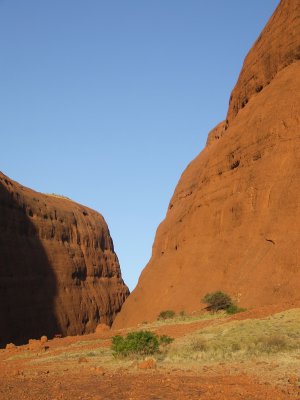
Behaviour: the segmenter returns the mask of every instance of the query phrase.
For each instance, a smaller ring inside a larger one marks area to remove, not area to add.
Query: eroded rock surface
[[[236,85],[231,95],[227,119],[230,123],[238,113],[254,96],[265,88],[275,77],[277,73],[292,63],[300,59],[300,22],[299,17],[300,0],[282,0],[265,27],[257,39],[244,61],[242,69]]]
[[[153,248],[152,258],[142,273],[136,288],[125,303],[113,326],[119,328],[155,319],[161,310],[189,311],[199,310],[202,296],[213,290],[222,290],[229,293],[237,303],[245,307],[289,302],[291,304],[300,298],[300,201],[300,63],[299,59],[300,33],[300,0],[282,0],[262,33],[247,56],[236,86],[233,90],[226,122],[219,125],[210,133],[207,146],[183,173],[170,203],[166,218],[158,228]]]
[[[119,264],[105,220],[99,213],[65,198],[38,193],[17,183],[0,173],[0,346],[10,342],[22,343],[31,338],[40,338],[43,334],[51,337],[56,334],[71,335],[92,332],[100,322],[110,325],[119,311],[129,292],[122,279]]]

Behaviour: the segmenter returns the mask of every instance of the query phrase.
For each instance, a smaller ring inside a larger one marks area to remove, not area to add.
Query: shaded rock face
[[[113,326],[117,328],[131,326],[143,321],[151,321],[163,310],[188,311],[199,310],[203,296],[212,290],[222,290],[230,294],[238,304],[247,307],[281,303],[293,303],[300,299],[300,131],[300,63],[299,59],[300,29],[300,4],[298,0],[283,0],[280,4],[258,40],[246,58],[241,74],[232,95],[228,113],[228,121],[220,124],[210,133],[206,147],[184,172],[172,197],[166,217],[157,230],[151,260],[142,273],[137,286],[125,303]],[[248,102],[241,107],[241,97],[247,94]],[[257,84],[263,87],[259,90],[254,89]],[[248,77],[257,77],[255,83]]]
[[[22,186],[0,173],[0,345],[2,346],[9,342],[24,343],[30,338],[37,338],[45,334],[50,337],[56,334],[71,335],[88,333],[94,330],[99,323],[111,324],[129,293],[128,289],[122,279],[119,264],[107,226],[102,216],[95,211],[64,198],[40,194]]]

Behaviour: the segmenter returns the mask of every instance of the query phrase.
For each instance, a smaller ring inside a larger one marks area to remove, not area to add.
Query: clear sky
[[[204,147],[207,134],[216,124],[225,118],[230,93],[237,79],[244,57],[278,4],[278,0],[28,0],[0,0],[0,123],[1,147],[0,170],[13,179],[40,192],[63,194],[102,213],[108,223],[122,269],[123,278],[131,290],[135,286],[141,270],[149,260],[157,226],[163,220],[171,197],[180,176],[186,166]]]

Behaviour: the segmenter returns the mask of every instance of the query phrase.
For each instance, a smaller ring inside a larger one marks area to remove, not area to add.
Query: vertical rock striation
[[[83,334],[93,331],[98,323],[111,324],[129,293],[128,289],[122,280],[120,268],[107,225],[101,214],[63,197],[41,194],[24,187],[0,173],[0,345],[10,342],[22,343],[30,338],[35,338],[44,334],[52,336],[58,333],[65,335]]]

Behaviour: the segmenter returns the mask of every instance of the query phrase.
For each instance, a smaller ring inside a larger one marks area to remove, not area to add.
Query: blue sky
[[[63,194],[102,213],[108,224],[120,262],[125,283],[133,290],[141,271],[149,259],[157,226],[164,218],[168,204],[180,176],[186,166],[204,147],[208,131],[226,117],[229,96],[238,76],[244,57],[278,4],[278,0],[179,0],[0,0],[0,123],[1,149],[0,170],[13,179],[40,192]]]

